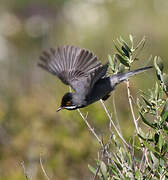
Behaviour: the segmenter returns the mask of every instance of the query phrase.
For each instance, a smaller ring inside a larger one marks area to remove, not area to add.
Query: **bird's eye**
[[[71,101],[67,101],[66,104],[66,106],[70,106],[71,105]]]

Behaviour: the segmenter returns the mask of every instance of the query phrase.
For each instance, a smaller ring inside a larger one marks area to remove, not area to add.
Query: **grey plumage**
[[[100,99],[106,99],[109,93],[114,89],[116,85],[134,75],[145,71],[151,68],[151,66],[142,68],[132,71],[120,74],[112,75],[108,77],[105,77],[108,68],[108,64],[103,65],[99,62],[97,57],[93,53],[88,50],[77,47],[71,46],[63,46],[55,49],[51,49],[47,52],[45,51],[41,57],[40,55],[40,60],[38,63],[39,66],[44,69],[57,76],[64,84],[69,85],[76,91],[73,93],[66,93],[62,99],[61,108],[69,109],[70,110],[79,108],[84,107]]]

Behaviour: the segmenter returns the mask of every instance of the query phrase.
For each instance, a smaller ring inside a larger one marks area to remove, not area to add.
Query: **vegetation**
[[[109,128],[109,135],[107,143],[105,143],[99,139],[95,132],[93,133],[96,137],[102,148],[102,150],[99,154],[97,161],[97,169],[89,165],[89,169],[94,175],[95,180],[97,176],[99,180],[122,179],[134,179],[139,180],[143,179],[147,180],[168,179],[168,102],[167,98],[168,88],[167,74],[163,73],[164,66],[160,57],[154,57],[154,65],[159,82],[156,82],[155,87],[151,89],[149,89],[148,93],[144,92],[141,92],[140,97],[136,98],[139,115],[136,119],[133,108],[133,102],[134,100],[130,93],[129,80],[126,82],[127,87],[128,99],[132,116],[136,131],[132,136],[128,144],[125,140],[122,135],[119,127],[114,124],[113,119],[117,120],[117,113],[114,118],[114,116],[110,115],[103,102],[101,101],[105,110],[110,121]],[[146,39],[142,39],[136,47],[134,44],[134,39],[132,35],[130,36],[131,45],[128,45],[121,37],[118,41],[121,47],[115,44],[116,50],[118,51],[113,57],[109,56],[109,60],[112,72],[117,73],[123,71],[124,67],[130,70],[131,64],[138,60],[137,51],[143,47]],[[147,128],[143,128],[139,126],[139,121],[143,121]],[[90,129],[92,133],[94,129]]]

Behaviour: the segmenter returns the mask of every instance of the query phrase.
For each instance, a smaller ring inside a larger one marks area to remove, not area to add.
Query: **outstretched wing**
[[[84,90],[85,89],[85,94],[87,94],[96,82],[99,79],[105,75],[108,67],[108,65],[102,65],[94,54],[88,50],[79,48],[80,47],[68,46],[62,46],[64,47],[59,47],[54,50],[55,49],[51,49],[48,52],[44,51],[42,56],[40,56],[40,60],[38,64],[39,66],[60,78],[61,81],[67,85],[70,85],[76,92],[80,92]],[[88,91],[86,91],[87,88]]]

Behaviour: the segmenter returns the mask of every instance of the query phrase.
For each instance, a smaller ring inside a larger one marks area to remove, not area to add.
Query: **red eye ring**
[[[71,105],[71,101],[67,101],[66,104],[66,106],[70,106]]]

